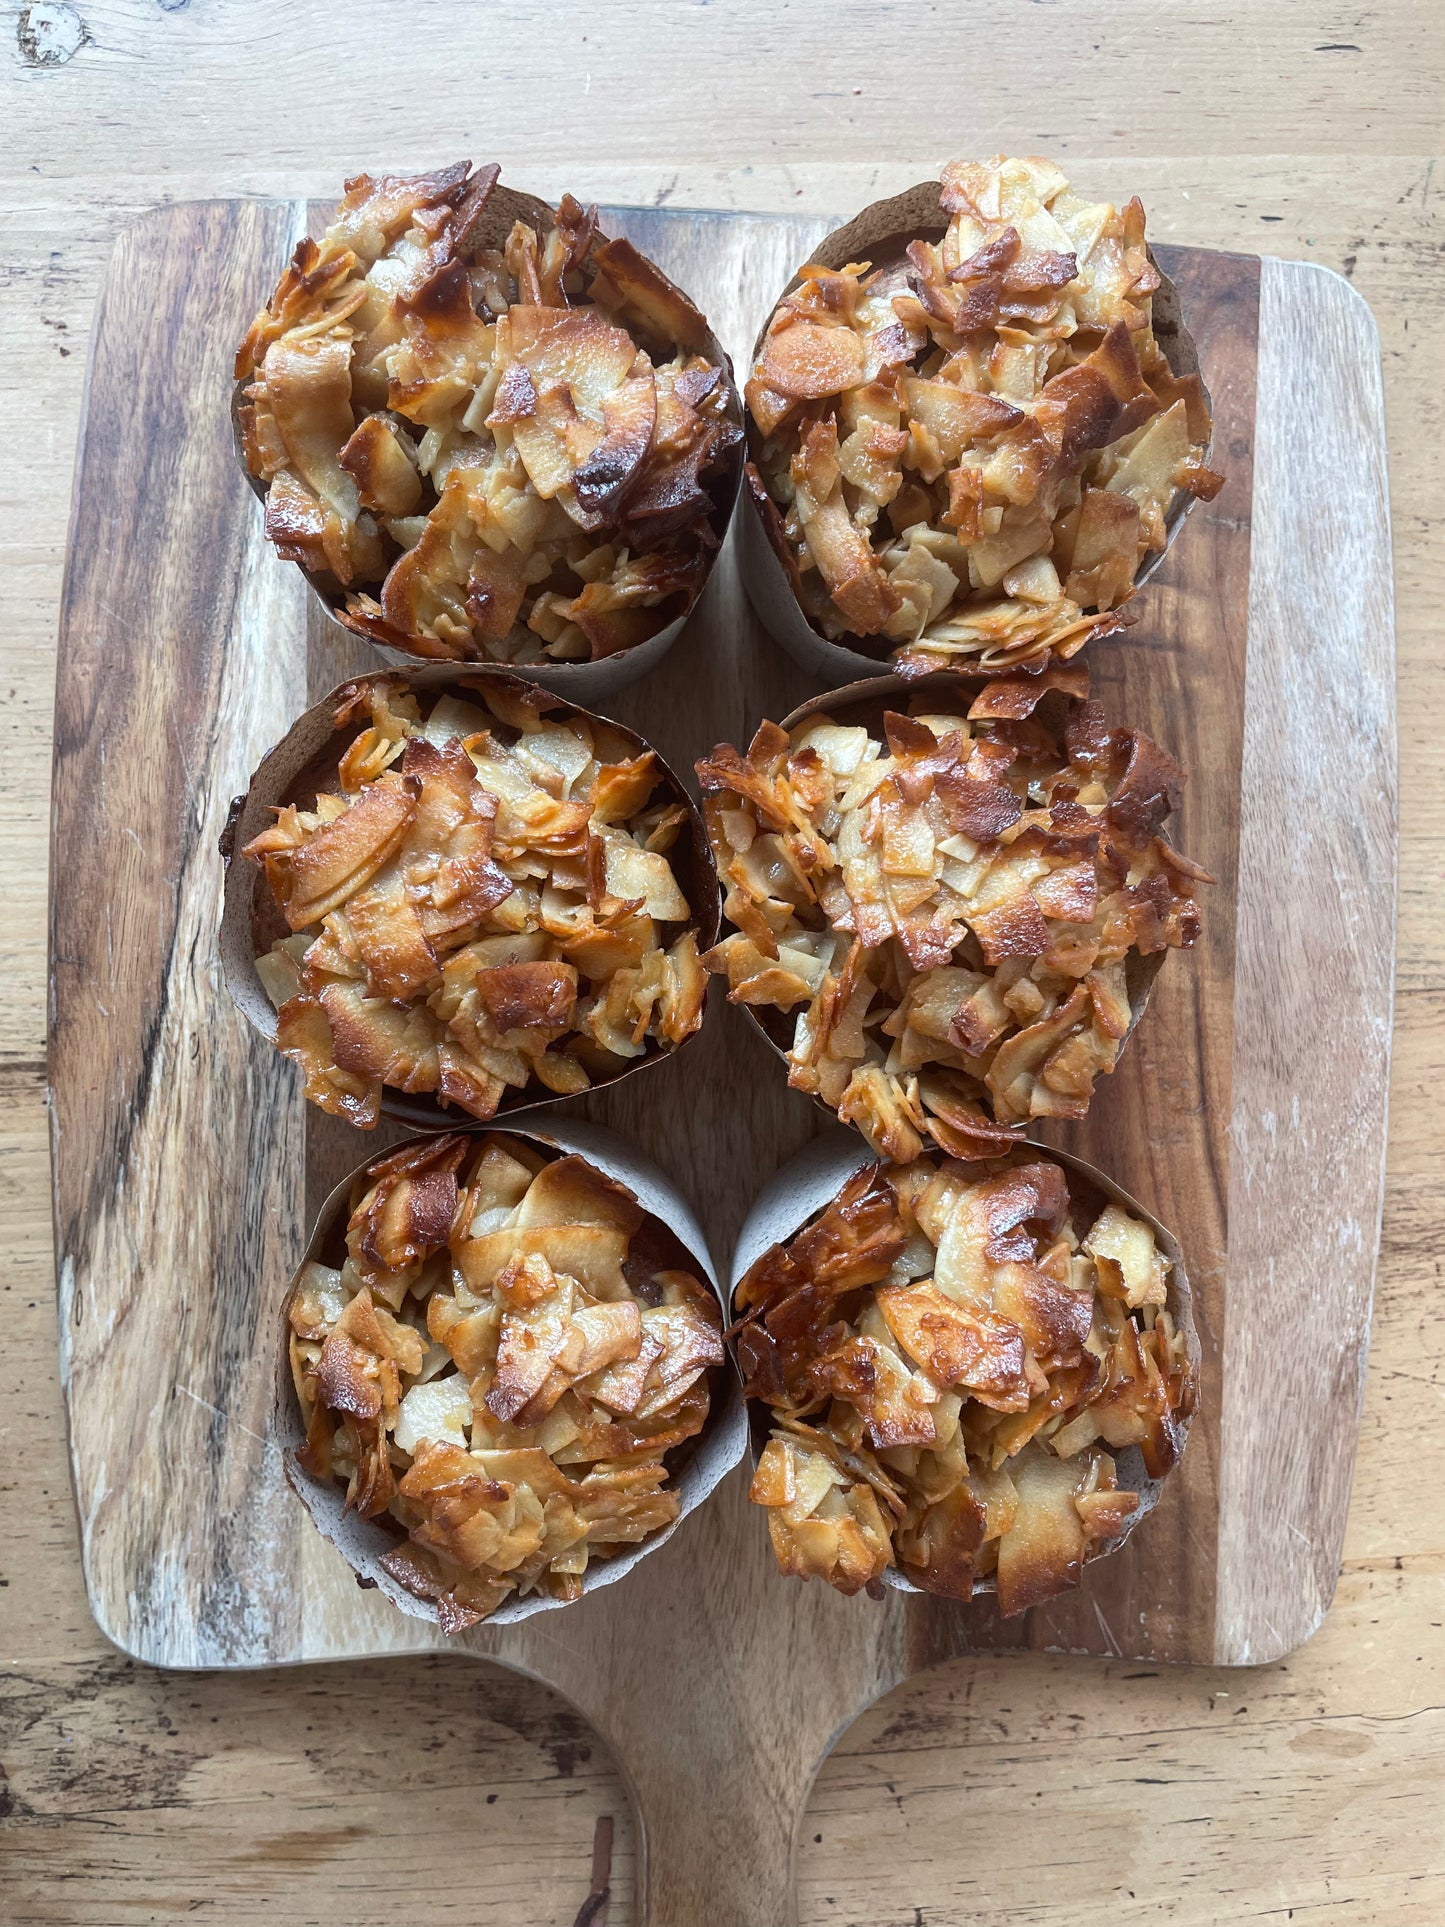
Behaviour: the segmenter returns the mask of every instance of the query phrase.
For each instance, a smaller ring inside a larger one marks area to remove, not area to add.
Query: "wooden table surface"
[[[625,1792],[601,1746],[569,1710],[532,1683],[444,1658],[228,1677],[150,1672],[110,1650],[91,1621],[82,1584],[57,1382],[44,1080],[47,817],[56,615],[87,334],[100,272],[116,229],[156,201],[241,192],[324,195],[358,167],[500,158],[513,184],[616,201],[841,211],[909,183],[955,152],[1050,151],[1092,192],[1144,195],[1154,237],[1313,259],[1347,274],[1375,308],[1384,351],[1397,574],[1402,801],[1399,991],[1386,1212],[1368,1389],[1343,1576],[1324,1629],[1288,1661],[1252,1672],[1176,1671],[1040,1658],[958,1662],[905,1686],[847,1732],[817,1780],[801,1860],[801,1919],[885,1927],[1145,1920],[1445,1923],[1445,1482],[1435,1467],[1445,1403],[1438,1078],[1445,1078],[1445,766],[1436,748],[1445,638],[1445,179],[1438,174],[1445,38],[1435,1],[973,0],[966,6],[851,0],[442,4],[440,0],[40,0],[0,10],[0,903],[0,1438],[0,1918],[21,1923],[462,1921],[567,1927],[587,1893],[594,1820],[615,1815],[613,1927],[629,1918],[631,1845]]]

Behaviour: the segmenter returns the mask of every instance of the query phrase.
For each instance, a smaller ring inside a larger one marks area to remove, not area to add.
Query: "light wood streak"
[[[1338,1572],[1352,1460],[1332,1448],[1358,1422],[1382,1200],[1393,986],[1396,847],[1394,622],[1377,331],[1364,301],[1340,279],[1319,268],[1267,261],[1261,287],[1260,368],[1243,775],[1230,1208],[1232,1271],[1224,1354],[1216,1659],[1250,1664],[1280,1657],[1314,1632],[1328,1608]]]

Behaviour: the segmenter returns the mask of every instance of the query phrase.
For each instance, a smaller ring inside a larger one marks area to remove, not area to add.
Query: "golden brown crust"
[[[1061,1167],[1032,1145],[983,1166],[932,1158],[860,1169],[825,1210],[786,1244],[772,1247],[747,1272],[735,1292],[736,1348],[749,1396],[771,1408],[774,1426],[752,1482],[751,1498],[768,1509],[771,1539],[784,1572],[825,1579],[847,1594],[875,1581],[892,1565],[925,1590],[966,1600],[981,1577],[995,1573],[1001,1611],[1013,1614],[1079,1582],[1083,1562],[1122,1536],[1138,1507],[1135,1493],[1118,1489],[1110,1448],[1140,1447],[1150,1477],[1163,1477],[1177,1460],[1197,1390],[1186,1338],[1164,1307],[1171,1269],[1149,1226],[1114,1202],[1082,1213]]]
[[[1205,466],[1211,416],[1199,377],[1173,373],[1153,333],[1153,296],[1161,281],[1145,247],[1142,207],[1085,203],[1049,161],[998,158],[986,163],[953,162],[943,170],[938,226],[924,236],[884,243],[887,259],[806,267],[770,317],[745,394],[750,414],[750,485],[807,619],[829,640],[893,659],[903,673],[921,674],[975,656],[998,665],[1073,655],[1093,636],[1122,627],[1140,568],[1167,543],[1166,520],[1181,492],[1209,498],[1223,481]]]
[[[789,1034],[780,1014],[792,1011],[789,1081],[857,1125],[875,1152],[906,1163],[931,1140],[954,1156],[991,1155],[1032,1118],[1086,1114],[1096,1075],[1113,1070],[1133,1015],[1128,973],[1139,958],[1195,942],[1200,922],[1193,891],[1202,874],[1161,841],[1160,828],[1183,791],[1179,767],[1136,729],[1108,727],[1079,665],[1052,665],[1039,672],[934,690],[913,700],[912,711],[811,713],[788,735],[771,723],[760,727],[746,756],[724,744],[696,766],[729,920],[734,928],[703,960],[728,981],[730,1000],[753,1007],[780,1045]]]
[[[307,1429],[298,1460],[310,1477],[345,1481],[349,1509],[394,1520],[400,1542],[380,1563],[406,1589],[436,1602],[445,1631],[475,1623],[515,1593],[575,1597],[587,1567],[669,1525],[678,1513],[666,1456],[702,1430],[710,1409],[710,1374],[724,1363],[721,1312],[711,1292],[688,1272],[648,1261],[643,1211],[630,1191],[576,1156],[546,1159],[522,1141],[493,1133],[479,1139],[448,1136],[406,1146],[369,1167],[354,1184],[343,1263],[305,1266],[288,1301],[293,1375]]]
[[[520,700],[517,685],[427,701],[426,714],[398,675],[348,684],[340,694],[336,727],[360,726],[339,755],[335,781],[303,808],[289,802],[243,853],[259,864],[292,932],[258,960],[258,972],[277,1009],[277,1046],[301,1066],[311,1101],[368,1129],[377,1121],[383,1089],[434,1097],[485,1121],[512,1090],[569,1096],[616,1075],[650,1052],[674,1048],[700,1027],[706,984],[696,937],[705,906],[690,902],[668,858],[676,836],[693,825],[682,792],[650,750],[635,756],[631,739],[562,705]]]
[[[740,408],[723,358],[695,306],[628,242],[598,237],[595,213],[566,196],[557,210],[512,196],[527,215],[495,246],[495,166],[473,173],[462,163],[428,176],[356,178],[321,242],[306,239],[237,353],[239,446],[250,474],[266,494],[266,532],[282,555],[303,565],[355,633],[426,658],[527,663],[593,660],[638,645],[692,607],[724,532],[741,460]]]

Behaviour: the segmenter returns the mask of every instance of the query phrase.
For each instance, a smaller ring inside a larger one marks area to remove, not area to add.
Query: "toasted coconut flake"
[[[1176,375],[1155,336],[1153,296],[1161,281],[1145,250],[1143,208],[1085,203],[1053,164],[997,157],[986,163],[954,162],[943,170],[937,224],[879,265],[806,266],[769,318],[747,388],[755,499],[807,619],[826,639],[875,656],[891,647],[899,667],[918,675],[972,655],[1003,665],[1073,655],[1090,634],[1118,627],[1142,569],[1167,543],[1169,519],[1189,496],[1211,497],[1223,480],[1204,465],[1211,432],[1209,403],[1197,375]],[[835,448],[838,485],[816,456]]]
[[[723,534],[741,463],[740,407],[725,359],[693,304],[627,242],[598,238],[595,213],[566,196],[548,226],[542,204],[511,197],[528,214],[495,246],[497,169],[458,165],[428,176],[357,178],[321,242],[305,241],[237,355],[239,440],[247,468],[266,497],[265,530],[282,555],[304,566],[347,626],[377,642],[427,658],[534,664],[613,654],[647,640],[693,606]]]
[[[337,755],[340,790],[277,808],[275,823],[246,845],[295,935],[279,939],[258,965],[278,1006],[277,1045],[301,1065],[311,1101],[367,1127],[375,1124],[384,1087],[490,1119],[510,1092],[577,1093],[609,1071],[599,1046],[616,1062],[676,1048],[701,1025],[706,982],[695,931],[698,913],[673,871],[674,839],[691,821],[684,794],[651,750],[630,754],[627,739],[556,702],[518,702],[510,693],[524,686],[493,677],[473,702],[444,694],[424,711],[399,678],[382,676],[346,686],[338,698],[337,729],[371,718]]]
[[[1114,1200],[1093,1221],[1060,1165],[1032,1146],[979,1166],[933,1156],[856,1171],[835,1199],[785,1244],[770,1247],[743,1276],[735,1291],[737,1353],[749,1397],[768,1407],[772,1433],[759,1459],[749,1496],[768,1510],[770,1536],[782,1571],[854,1592],[892,1568],[924,1590],[967,1600],[981,1577],[995,1573],[1001,1611],[1011,1615],[1078,1584],[1085,1561],[1119,1541],[1139,1509],[1136,1492],[1119,1490],[1111,1448],[1140,1444],[1153,1478],[1176,1463],[1198,1388],[1188,1344],[1163,1307],[1172,1271],[1149,1226]],[[1122,1263],[1136,1275],[1132,1305],[1120,1288]]]
[[[310,1478],[343,1481],[349,1509],[393,1523],[399,1540],[380,1563],[404,1589],[438,1604],[442,1626],[455,1631],[520,1595],[574,1596],[588,1566],[667,1527],[678,1514],[670,1454],[701,1432],[710,1412],[714,1373],[725,1364],[720,1310],[710,1289],[670,1259],[680,1248],[625,1188],[576,1155],[544,1159],[521,1140],[490,1134],[413,1142],[366,1168],[353,1183],[344,1264],[338,1272],[314,1263],[299,1276],[288,1304],[293,1372],[307,1430],[299,1461]],[[590,1232],[614,1239],[614,1260],[605,1281],[586,1264],[568,1268]],[[501,1238],[512,1253],[500,1267],[475,1255]],[[552,1259],[536,1240],[550,1235]]]
[[[657,340],[676,343],[695,352],[704,348],[708,333],[705,319],[690,300],[624,237],[619,237],[601,244],[596,253],[594,264],[624,313],[637,319]]]
[[[277,1014],[277,1048],[299,1066],[303,1074],[304,1097],[322,1109],[364,1129],[374,1128],[379,1118],[382,1087],[381,1078],[342,1068],[337,1061],[332,1031],[325,1008],[314,997],[296,995],[283,1004]]]
[[[724,911],[736,929],[702,960],[727,980],[730,999],[758,1011],[793,1012],[788,1079],[858,1127],[876,1154],[907,1163],[930,1140],[956,1157],[991,1156],[1030,1118],[1085,1115],[1097,1075],[1113,1070],[1135,1012],[1130,970],[1140,957],[1198,938],[1197,869],[1178,858],[1157,834],[1183,792],[1176,763],[1135,729],[1109,729],[1076,665],[933,690],[906,712],[867,704],[867,727],[810,707],[790,734],[764,723],[746,754],[723,744],[697,765],[715,857],[728,886]],[[763,1019],[780,1048],[787,1030]]]

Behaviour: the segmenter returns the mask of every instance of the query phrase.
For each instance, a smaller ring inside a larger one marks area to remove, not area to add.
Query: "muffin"
[[[772,312],[748,384],[749,492],[773,553],[751,543],[750,585],[764,619],[786,643],[797,630],[916,675],[977,658],[992,666],[1069,655],[1131,620],[1123,609],[1193,498],[1213,496],[1224,480],[1207,466],[1211,407],[1173,296],[1146,248],[1144,212],[1136,197],[1122,209],[1083,200],[1047,159],[949,163],[940,180],[874,206],[825,243]]]
[[[497,186],[498,168],[458,164],[427,175],[355,177],[320,242],[306,238],[237,352],[237,427],[243,463],[265,503],[265,532],[281,556],[299,563],[342,623],[372,641],[419,656],[531,666],[594,662],[633,650],[677,625],[697,600],[728,521],[742,459],[740,409],[727,359],[694,304],[627,241],[606,239],[596,216],[567,195],[557,208]]]
[[[309,1101],[366,1129],[383,1111],[438,1125],[450,1114],[483,1121],[520,1104],[576,1095],[678,1047],[701,1026],[707,977],[698,954],[716,932],[716,884],[701,825],[685,791],[654,751],[632,733],[498,672],[414,671],[349,682],[301,720],[259,772],[228,836],[248,861],[231,869],[223,944],[232,989],[243,1009],[300,1068]]]
[[[790,1576],[822,1578],[848,1595],[882,1580],[958,1599],[996,1590],[1001,1611],[1012,1615],[1079,1583],[1084,1563],[1114,1548],[1158,1497],[1159,1483],[1179,1460],[1196,1400],[1198,1367],[1187,1280],[1173,1239],[1117,1188],[1078,1162],[1028,1144],[1002,1159],[967,1166],[935,1156],[856,1169],[825,1207],[751,1264],[734,1291],[735,1342],[761,1448],[750,1495],[765,1511],[778,1566]]]
[[[691,1217],[668,1203],[668,1222],[643,1207],[635,1191],[591,1161],[528,1133],[416,1138],[363,1168],[331,1201],[286,1300],[287,1354],[296,1404],[283,1427],[296,1442],[288,1470],[312,1513],[366,1577],[376,1577],[399,1602],[455,1632],[510,1603],[575,1600],[596,1567],[656,1541],[737,1457],[713,1448],[701,1466],[699,1441],[728,1405],[713,1399],[725,1371],[721,1306],[708,1274],[677,1237]]]
[[[956,1157],[996,1152],[1033,1119],[1085,1116],[1097,1075],[1113,1070],[1166,949],[1192,945],[1201,927],[1194,891],[1205,874],[1165,842],[1160,827],[1182,796],[1183,772],[1138,729],[1109,727],[1081,664],[994,679],[939,676],[915,688],[888,678],[816,699],[782,725],[763,722],[744,755],[724,744],[696,766],[731,932],[703,958],[787,1058],[790,1082],[860,1129],[874,1153],[907,1164],[931,1142]]]

